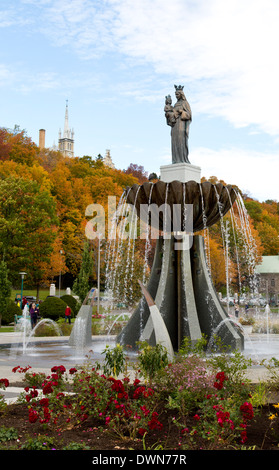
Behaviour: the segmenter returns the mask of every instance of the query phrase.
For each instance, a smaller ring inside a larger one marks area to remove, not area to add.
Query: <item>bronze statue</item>
[[[192,118],[191,109],[183,91],[184,87],[180,85],[178,86],[174,85],[177,101],[173,107],[172,104],[171,96],[167,95],[166,97],[164,110],[167,124],[172,127],[171,133],[172,147],[172,163],[182,163],[180,162],[190,163],[188,156],[188,145],[189,129]]]

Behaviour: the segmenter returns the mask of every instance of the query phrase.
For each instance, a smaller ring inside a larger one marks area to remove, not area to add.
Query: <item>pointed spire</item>
[[[68,138],[69,137],[70,129],[69,131],[68,114],[68,100],[66,100],[66,107],[65,114],[64,131],[63,136],[64,138]]]

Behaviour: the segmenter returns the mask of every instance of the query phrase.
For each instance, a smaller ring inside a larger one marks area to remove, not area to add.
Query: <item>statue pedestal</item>
[[[179,181],[183,183],[190,181],[194,181],[200,184],[201,178],[201,168],[188,163],[177,163],[175,164],[165,165],[160,167],[160,177],[161,181],[168,183],[174,181]]]
[[[161,236],[157,241],[155,255],[151,273],[146,289],[157,309],[157,318],[151,314],[146,298],[142,298],[129,321],[118,336],[116,342],[125,346],[129,345],[133,350],[137,350],[139,341],[146,340],[154,347],[157,343],[156,335],[161,338],[167,338],[166,329],[173,349],[176,352],[180,347],[184,338],[188,337],[193,345],[205,335],[208,341],[213,340],[216,333],[222,344],[234,350],[244,350],[244,337],[238,327],[232,322],[220,302],[207,269],[203,237],[195,235],[193,239],[193,244],[190,249],[179,250],[175,248],[175,236],[164,240]],[[162,329],[162,322],[166,328]],[[158,315],[162,315],[159,321]]]

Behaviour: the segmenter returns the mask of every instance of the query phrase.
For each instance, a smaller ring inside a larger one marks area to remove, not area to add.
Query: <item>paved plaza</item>
[[[25,353],[23,353],[22,346],[20,342],[20,334],[12,332],[10,333],[0,333],[0,378],[7,378],[11,384],[5,391],[1,390],[7,401],[11,402],[15,401],[18,395],[22,390],[19,383],[23,378],[22,374],[12,372],[12,369],[17,366],[25,367],[31,366],[30,372],[43,372],[49,375],[52,367],[63,364],[68,371],[71,367],[84,364],[88,360],[94,363],[97,361],[101,363],[104,356],[102,354],[107,344],[113,346],[115,343],[115,336],[92,336],[92,348],[82,351],[78,351],[70,347],[68,343],[69,337],[64,336],[46,337],[40,337],[32,338]],[[243,353],[244,357],[250,357],[253,361],[253,365],[247,369],[246,374],[251,381],[256,383],[264,380],[268,378],[268,371],[260,362],[264,359],[268,360],[274,357],[279,360],[279,335],[272,334],[268,336],[263,334],[250,334],[245,341],[245,347]]]

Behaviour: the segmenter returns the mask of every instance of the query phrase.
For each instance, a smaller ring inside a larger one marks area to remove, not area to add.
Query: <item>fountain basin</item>
[[[148,218],[148,211],[152,210],[151,204],[155,204],[160,207],[165,204],[169,206],[169,211],[159,213],[159,226],[159,230],[164,230],[164,216],[170,216],[170,221],[166,225],[173,229],[173,221],[179,217],[182,222],[185,217],[185,211],[186,205],[192,205],[191,217],[193,215],[193,233],[213,225],[223,216],[227,213],[236,199],[237,194],[232,185],[225,186],[221,183],[213,184],[207,181],[202,183],[198,183],[194,181],[189,181],[185,183],[178,181],[173,181],[169,183],[159,181],[155,183],[146,182],[141,185],[135,184],[130,188],[126,188],[126,202],[135,206],[138,217],[152,225],[152,218]]]

